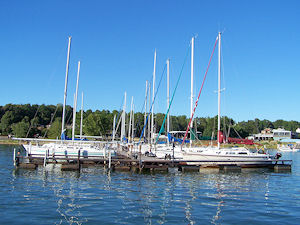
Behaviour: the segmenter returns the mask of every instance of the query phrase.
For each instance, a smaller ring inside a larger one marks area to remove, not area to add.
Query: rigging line
[[[233,126],[233,128],[234,130],[241,140],[242,139],[243,139],[239,134]]]
[[[196,134],[198,134],[194,132],[192,128],[190,131],[195,137],[199,142],[200,140],[200,144],[203,145],[201,141]]]
[[[124,102],[124,96],[123,96],[119,110],[116,118],[116,121],[118,121],[116,130],[114,131],[117,132],[119,125],[121,121],[122,120],[119,120],[121,116],[121,111],[124,111],[122,110],[121,109]]]
[[[57,104],[55,111],[52,116],[49,124],[49,127],[51,126],[54,118],[58,109],[59,104]],[[45,134],[44,133],[43,138],[45,138],[49,129],[49,128],[47,128]]]
[[[172,97],[170,101],[169,106],[166,113],[160,130],[155,143],[156,144],[158,140],[160,135],[164,130],[164,125],[168,114],[170,110],[170,108],[172,104],[177,88],[179,84],[179,82],[183,72],[183,69],[187,60],[188,54],[189,56],[189,51],[191,44],[190,42],[189,44],[189,48],[188,46],[186,54],[184,60],[184,61],[182,65],[180,73],[175,86]]]
[[[198,103],[203,87],[208,71],[210,66],[213,55],[218,41],[218,37],[217,37],[215,42],[214,45],[212,53],[210,57],[209,61],[205,74],[204,79],[203,79],[201,87],[196,101],[195,104],[192,115],[191,116],[186,132],[182,143],[181,145],[181,149],[183,145],[188,133],[193,117],[195,113],[195,111],[197,107]]]
[[[145,105],[146,100],[147,102],[148,95],[150,95],[150,92],[149,94],[147,90],[147,96],[145,96],[141,112],[143,113]],[[138,121],[134,124],[137,124],[138,128],[142,120],[139,118],[138,117]],[[163,76],[166,65],[165,65],[163,69],[162,76],[160,81],[161,81]],[[136,131],[137,133],[137,128]],[[152,76],[153,78],[153,75]],[[149,83],[150,85],[150,82]]]
[[[37,115],[39,109],[41,105],[39,105],[34,116],[34,117],[30,122],[30,126],[27,132],[26,137],[27,138],[31,129],[33,124],[32,124],[34,120]]]
[[[224,77],[225,72],[224,72],[225,70],[223,57],[223,53],[222,53],[223,51],[224,39],[221,46],[221,62],[222,66],[221,64],[222,68],[221,66],[222,70],[221,68],[222,77],[223,87],[224,87],[223,90],[226,90],[226,88],[225,75]],[[226,96],[226,91],[224,91],[224,95],[223,93],[224,97],[222,103],[224,110],[222,111],[226,112],[227,111]],[[225,115],[225,113],[222,114]],[[225,121],[224,124],[225,126]]]
[[[227,138],[228,136],[229,138],[229,134],[227,134],[226,125],[225,115],[224,117],[223,115],[223,129],[225,137],[225,141]]]
[[[163,70],[158,86],[155,93],[154,98],[151,104],[150,110],[147,116],[147,118],[142,130],[138,144],[139,145],[144,132],[144,130],[147,124],[150,113],[151,114],[154,103],[156,99],[159,88],[161,84],[162,79],[166,69],[166,65],[165,63]]]
[[[214,135],[216,126],[216,122],[215,122],[217,117],[213,117],[213,126],[211,140],[211,147],[213,145],[213,141],[215,136]]]
[[[66,123],[66,125],[69,123],[73,114],[73,110],[71,110],[70,115]],[[67,114],[67,113],[66,112],[66,114]]]

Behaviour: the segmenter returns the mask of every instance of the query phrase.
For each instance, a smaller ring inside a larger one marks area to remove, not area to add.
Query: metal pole
[[[218,37],[218,43],[219,41],[218,50],[218,132],[217,136],[218,148],[220,148],[220,104],[221,98],[220,94],[221,90],[221,32],[219,32]]]
[[[193,88],[194,72],[194,37],[192,37],[191,42],[191,91],[190,108],[190,117],[192,117],[193,111]],[[191,121],[190,130],[190,143],[192,146],[192,135],[193,121]]]
[[[148,143],[151,143],[151,139],[150,141],[151,135],[151,128],[150,123],[150,119],[149,117],[148,119]],[[148,110],[150,114],[151,101],[150,98],[152,97],[150,97],[151,95],[151,85],[149,82],[148,86],[148,90],[149,102],[148,106],[149,104],[149,110]],[[150,117],[150,115],[148,116]]]
[[[64,131],[65,121],[65,109],[66,105],[67,91],[68,76],[69,68],[70,49],[71,45],[71,36],[69,36],[68,49],[67,57],[66,72],[65,81],[64,98],[63,106],[62,123],[62,128],[61,135]]]
[[[133,95],[131,101],[131,102],[130,117],[128,131],[128,139],[130,143],[131,139],[131,131],[132,123],[131,125],[132,121],[132,114],[133,100]]]
[[[80,139],[82,139],[82,135],[83,123],[83,97],[84,95],[82,91],[82,99],[81,110],[81,114],[80,129]]]
[[[169,72],[170,59],[168,59],[167,62],[167,110],[168,110],[170,102],[170,95],[169,97],[170,91],[170,83],[169,85],[170,79],[169,81],[170,76]],[[169,124],[169,117],[170,113],[168,111],[167,120],[167,137],[168,137],[170,131]],[[169,138],[167,138],[167,145],[169,146]]]
[[[72,135],[72,139],[74,142],[75,136],[75,128],[76,118],[77,104],[78,88],[79,81],[80,67],[80,60],[78,63],[77,79],[76,86],[76,90],[74,98],[74,102],[73,117],[73,122]]]
[[[134,104],[133,102],[132,115],[132,143],[134,143]]]
[[[146,122],[147,114],[146,116],[147,112],[147,101],[148,87],[148,82],[146,79],[146,83],[145,96],[145,102],[144,109],[145,107],[144,120],[144,125]],[[144,138],[145,140],[146,134],[147,129],[145,127]]]
[[[156,68],[156,50],[155,48],[154,59],[154,63],[153,78],[152,96],[152,110],[151,125],[151,144],[153,143],[154,137],[154,102],[155,88],[155,84]]]
[[[116,133],[115,129],[116,117],[116,115],[114,115],[113,124],[113,134],[112,141],[116,140],[115,139],[115,131]]]
[[[122,116],[121,131],[121,138],[120,136],[121,141],[121,143],[123,139],[126,134],[125,133],[125,123],[126,107],[126,92],[125,92],[124,96],[124,100],[123,111]]]

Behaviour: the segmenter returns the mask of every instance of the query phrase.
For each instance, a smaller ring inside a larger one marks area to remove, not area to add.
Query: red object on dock
[[[222,131],[219,131],[219,143],[226,143],[239,144],[254,145],[254,144],[253,140],[244,139],[236,138],[232,138],[228,137],[227,139],[224,139],[224,136]]]

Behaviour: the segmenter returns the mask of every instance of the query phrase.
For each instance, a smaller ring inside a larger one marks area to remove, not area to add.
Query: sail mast
[[[132,116],[132,143],[134,143],[134,104],[133,102]]]
[[[190,116],[192,119],[193,109],[193,89],[194,73],[194,37],[192,37],[191,42],[191,88],[190,105]],[[193,129],[192,131],[193,125],[193,119],[190,126],[191,130],[190,128],[190,144],[192,144],[192,135]]]
[[[124,96],[124,100],[123,111],[122,116],[121,131],[121,138],[120,136],[121,142],[126,134],[125,133],[125,123],[126,107],[126,92],[125,92]]]
[[[154,62],[153,79],[152,96],[152,108],[151,125],[151,144],[155,143],[154,142],[154,103],[155,87],[155,83],[156,67],[156,50],[155,48],[154,58]]]
[[[149,103],[148,101],[149,112],[150,114],[151,104],[151,84],[149,81],[148,86],[148,93]],[[151,139],[150,141],[151,135],[151,130],[150,123],[150,119],[148,119],[148,133],[147,137],[148,139],[148,143],[151,143]]]
[[[113,128],[112,141],[116,140],[115,139],[115,135],[116,131],[115,129],[116,119],[116,115],[114,115],[113,124]]]
[[[218,136],[217,134],[218,150],[220,147],[220,116],[220,112],[221,92],[221,32],[219,32],[218,37],[218,43],[219,41],[218,50]]]
[[[131,135],[132,121],[132,117],[133,103],[133,97],[132,95],[131,102],[130,117],[128,131],[128,137],[129,143],[131,140]]]
[[[64,97],[63,107],[62,122],[62,127],[61,134],[63,134],[65,127],[65,110],[66,106],[67,90],[68,77],[69,67],[70,50],[71,44],[71,36],[69,36],[68,47],[67,59],[66,68],[65,82]]]
[[[170,95],[170,89],[169,91],[170,87],[169,84],[170,72],[169,74],[170,70],[169,72],[170,59],[168,59],[167,62],[167,110],[168,110],[170,102],[170,98],[169,93]],[[167,120],[167,137],[168,137],[170,131],[169,122],[169,113],[168,111]],[[169,145],[169,138],[167,138],[167,144]]]
[[[147,113],[147,101],[148,87],[148,82],[146,79],[146,83],[145,96],[145,102],[144,106],[145,110],[144,115],[144,125],[146,123]],[[144,140],[146,136],[146,133],[147,129],[145,129],[144,136]]]
[[[82,135],[83,123],[83,99],[84,95],[82,91],[82,96],[81,109],[81,113],[80,128],[80,139],[82,139]]]
[[[76,90],[74,100],[73,116],[73,120],[72,135],[72,139],[74,142],[75,134],[75,129],[76,117],[77,105],[78,89],[79,80],[80,68],[80,61],[78,61],[78,68],[77,75]]]

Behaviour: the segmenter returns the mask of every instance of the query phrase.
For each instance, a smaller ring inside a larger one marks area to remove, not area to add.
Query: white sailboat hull
[[[46,154],[53,157],[58,158],[77,158],[78,156],[79,150],[80,152],[80,157],[97,157],[102,158],[109,155],[109,151],[112,151],[112,155],[115,155],[115,152],[113,150],[109,150],[101,147],[97,145],[89,144],[84,144],[76,143],[78,144],[64,143],[50,143],[48,144],[38,145],[34,145],[28,144],[23,146],[27,154],[31,156],[40,158],[44,158]]]
[[[189,165],[190,164],[195,164],[196,161],[199,161],[211,164],[228,164],[245,165],[249,165],[254,164],[252,165],[263,164],[272,164],[272,157],[268,154],[261,154],[256,152],[252,153],[247,149],[242,148],[230,149],[205,148],[201,149],[197,151],[191,150],[187,152],[186,150],[183,154],[183,160],[187,161]]]

